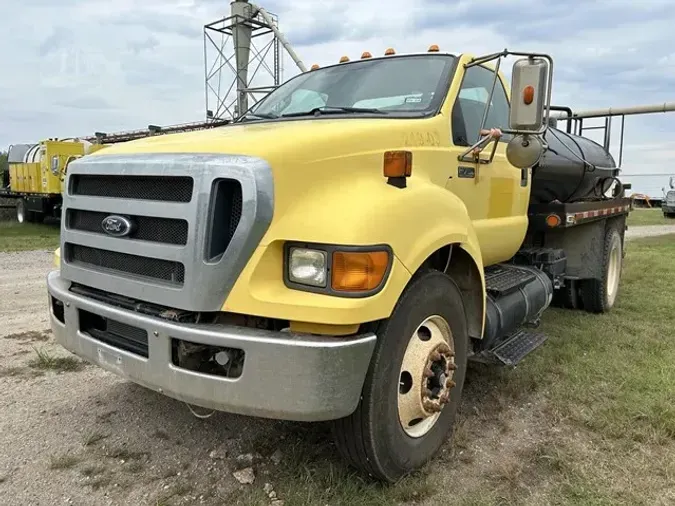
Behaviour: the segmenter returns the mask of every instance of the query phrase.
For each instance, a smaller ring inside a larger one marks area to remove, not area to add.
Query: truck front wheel
[[[415,277],[401,297],[391,317],[378,325],[376,346],[362,392],[361,400],[355,412],[348,417],[334,422],[333,427],[336,443],[342,455],[355,467],[383,481],[394,482],[423,465],[435,455],[452,429],[460,400],[466,372],[468,341],[466,318],[461,294],[455,283],[446,275],[437,271],[428,271]]]
[[[612,227],[607,230],[605,236],[603,254],[603,275],[601,279],[593,279],[583,280],[582,285],[582,299],[584,308],[589,312],[598,313],[605,313],[611,310],[614,305],[618,292],[622,270],[623,254],[622,239],[617,229]]]

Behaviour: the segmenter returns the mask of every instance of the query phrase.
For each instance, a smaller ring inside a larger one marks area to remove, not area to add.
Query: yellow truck
[[[94,145],[78,139],[66,139],[62,140],[50,139],[34,144],[18,144],[10,146],[8,152],[9,173],[0,190],[0,198],[16,199],[16,217],[18,222],[42,222],[45,217],[59,217],[62,203],[62,189],[68,164],[75,159],[100,149],[103,145]]]
[[[423,53],[372,55],[311,70],[285,82],[230,125],[197,132],[152,137],[116,145],[73,162],[67,173],[58,268],[47,276],[51,324],[56,340],[71,352],[107,370],[173,398],[204,408],[267,418],[332,423],[338,448],[350,464],[380,480],[395,481],[431,459],[452,430],[469,360],[511,366],[546,341],[536,328],[541,315],[552,303],[596,313],[609,311],[616,302],[622,268],[625,220],[630,208],[613,159],[599,144],[554,128],[550,104],[553,64],[549,55],[504,52],[478,57],[441,52],[433,46]],[[498,68],[505,56],[516,56],[510,87]]]

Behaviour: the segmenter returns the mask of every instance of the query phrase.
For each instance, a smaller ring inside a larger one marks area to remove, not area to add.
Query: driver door
[[[509,102],[501,78],[497,79],[492,100],[488,103],[495,75],[493,70],[484,66],[476,65],[465,70],[460,89],[451,112],[453,153],[454,157],[452,163],[457,165],[457,170],[447,182],[446,188],[456,194],[465,204],[477,235],[483,256],[484,266],[509,259],[521,245],[527,229],[527,210],[529,201],[530,175],[528,170],[522,171],[510,165],[506,158],[506,146],[510,138],[505,135],[498,142],[493,160],[488,163],[476,163],[472,161],[459,161],[457,157],[478,140],[480,127],[485,110],[490,105],[484,128],[507,128],[509,123]],[[488,162],[493,146],[491,142],[480,155],[481,160]]]

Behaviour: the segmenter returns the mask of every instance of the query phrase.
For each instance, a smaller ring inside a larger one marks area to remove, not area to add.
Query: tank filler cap
[[[509,162],[514,166],[522,169],[531,167],[538,163],[544,151],[544,146],[540,137],[532,135],[516,135],[508,144],[506,150],[506,155]]]

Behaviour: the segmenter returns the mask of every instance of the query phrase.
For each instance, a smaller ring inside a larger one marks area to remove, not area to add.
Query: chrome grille
[[[164,281],[181,286],[184,282],[185,269],[182,263],[140,256],[67,243],[65,247],[66,260],[71,263],[113,271],[125,275],[130,275]]]
[[[187,244],[188,234],[188,221],[181,219],[172,219],[157,217],[123,215],[135,223],[135,229],[127,238],[161,243],[181,245]],[[68,209],[66,216],[67,226],[70,229],[100,234],[106,234],[102,228],[102,221],[111,213],[73,209]]]
[[[82,157],[69,165],[63,204],[61,277],[81,286],[96,288],[110,294],[186,311],[220,311],[227,295],[270,225],[273,214],[273,181],[271,169],[265,161],[258,158],[234,155],[171,153],[115,155],[103,153],[93,157]],[[110,214],[126,218],[131,225],[120,237],[103,233],[101,222]]]
[[[192,177],[164,176],[139,176],[117,175],[97,175],[83,174],[74,176],[71,180],[71,194],[77,195],[144,200],[148,200],[186,203],[191,201],[194,183]]]

